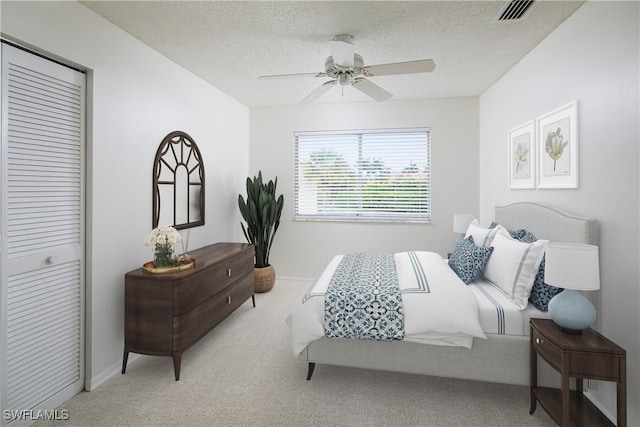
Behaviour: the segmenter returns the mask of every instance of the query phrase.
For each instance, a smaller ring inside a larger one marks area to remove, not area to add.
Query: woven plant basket
[[[261,268],[254,268],[254,288],[256,293],[262,293],[270,291],[274,286],[276,277],[275,270],[272,266],[269,266]]]

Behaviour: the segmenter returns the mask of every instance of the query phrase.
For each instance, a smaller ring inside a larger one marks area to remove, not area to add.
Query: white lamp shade
[[[545,266],[545,283],[561,288],[588,291],[598,290],[600,288],[599,275],[599,259],[597,246],[583,244],[550,242],[546,245]]]
[[[453,225],[453,230],[455,233],[462,234],[466,233],[467,230],[472,221],[476,218],[474,214],[454,214]]]

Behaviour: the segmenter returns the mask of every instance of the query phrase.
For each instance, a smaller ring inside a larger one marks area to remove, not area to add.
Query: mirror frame
[[[160,186],[173,186],[173,219],[174,224],[161,224],[170,225],[179,230],[204,225],[205,221],[205,174],[204,165],[200,151],[194,140],[186,133],[182,131],[174,131],[165,136],[158,148],[155,156],[153,170],[153,196],[152,219],[152,228],[158,227],[162,207],[160,193]],[[176,224],[176,214],[179,206],[175,199],[176,193],[176,172],[177,166],[183,166],[187,169],[188,177],[187,181],[186,202],[187,222]],[[199,221],[189,221],[190,216],[190,186],[200,186]],[[163,165],[174,175],[172,181],[160,178]],[[190,169],[186,166],[194,157],[198,164]],[[193,174],[197,175],[197,179],[192,179]],[[176,167],[172,168],[173,163]]]

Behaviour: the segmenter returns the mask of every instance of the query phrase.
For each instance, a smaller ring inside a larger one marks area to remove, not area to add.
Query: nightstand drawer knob
[[[231,277],[232,273],[231,272],[231,268],[228,268],[227,272],[227,276],[230,277]]]
[[[542,344],[544,341],[540,338],[536,338],[535,341],[538,344]]]
[[[227,304],[231,305],[229,304],[231,304],[231,296],[228,296],[227,299]]]

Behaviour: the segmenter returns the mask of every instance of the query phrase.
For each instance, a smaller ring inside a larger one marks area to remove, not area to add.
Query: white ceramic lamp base
[[[576,334],[581,334],[583,330],[595,323],[596,317],[596,311],[593,305],[583,294],[576,290],[566,289],[552,298],[549,303],[549,312],[552,319],[564,332]]]

